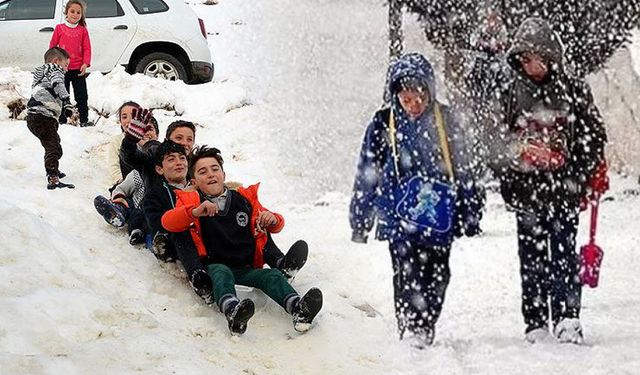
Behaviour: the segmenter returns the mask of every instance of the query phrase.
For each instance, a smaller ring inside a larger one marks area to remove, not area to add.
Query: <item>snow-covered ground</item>
[[[309,241],[310,260],[293,284],[300,292],[317,285],[324,291],[325,306],[312,330],[304,335],[295,334],[289,316],[258,292],[251,292],[259,307],[243,338],[230,338],[223,316],[194,295],[175,266],[160,267],[148,251],[128,246],[125,233],[109,227],[92,207],[93,196],[106,193],[105,143],[119,130],[113,116],[100,119],[95,128],[60,127],[64,155],[60,165],[78,189],[46,191],[41,147],[22,121],[9,120],[3,103],[0,107],[0,239],[0,374],[239,374],[426,374],[636,374],[640,365],[640,298],[634,287],[640,284],[640,256],[637,251],[640,214],[637,181],[615,177],[602,209],[597,242],[606,250],[599,288],[584,290],[582,318],[586,333],[585,346],[551,344],[529,345],[523,342],[515,223],[497,195],[490,195],[481,238],[457,241],[451,258],[452,278],[434,346],[419,352],[396,340],[392,301],[391,266],[385,243],[351,244],[347,218],[349,190],[363,126],[380,102],[387,50],[384,1],[280,1],[222,0],[218,6],[192,5],[206,22],[217,71],[216,81],[196,87],[128,75],[119,70],[105,76],[93,75],[89,78],[90,106],[112,114],[122,101],[132,99],[151,107],[175,106],[175,110],[157,111],[162,134],[177,113],[199,123],[197,142],[222,148],[228,179],[250,183],[262,181],[262,203],[287,217],[287,228],[274,239],[285,249],[299,237]],[[29,97],[30,73],[0,67],[0,101],[15,93]],[[577,243],[585,243],[586,217]],[[409,46],[419,40],[417,33],[409,35]]]

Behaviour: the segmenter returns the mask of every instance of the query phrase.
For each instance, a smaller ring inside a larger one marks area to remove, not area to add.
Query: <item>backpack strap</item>
[[[435,102],[434,105],[434,112],[439,139],[443,158],[445,163],[446,171],[450,180],[454,181],[455,177],[452,163],[450,150],[445,128],[445,122],[439,103]],[[395,117],[393,113],[393,107],[389,111],[388,129],[390,138],[396,177],[399,182],[399,157],[397,149],[396,129],[395,122]]]

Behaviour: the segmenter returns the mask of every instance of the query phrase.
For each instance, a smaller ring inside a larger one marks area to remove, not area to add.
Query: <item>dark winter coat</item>
[[[429,62],[420,54],[409,54],[399,59],[390,67],[387,87],[392,107],[376,112],[371,122],[366,129],[359,157],[350,208],[350,221],[354,240],[364,240],[377,219],[376,238],[380,240],[397,240],[413,238],[417,235],[406,232],[393,212],[389,212],[384,208],[393,206],[393,192],[397,185],[398,176],[396,175],[388,125],[391,110],[395,117],[400,179],[409,176],[419,176],[432,178],[442,181],[447,181],[434,112],[434,104],[436,96],[434,72]],[[459,232],[467,230],[471,233],[477,231],[481,208],[481,201],[477,192],[470,169],[470,155],[460,123],[448,107],[440,104],[445,124],[458,194],[458,200],[456,206],[456,224]],[[424,81],[428,87],[431,103],[420,118],[411,121],[397,99],[398,82],[405,77],[412,77]]]
[[[137,147],[137,142],[125,136],[122,141],[119,156],[122,169],[123,165],[136,170],[139,172],[143,179],[145,187],[148,190],[157,186],[162,186],[164,179],[156,173],[155,168],[156,156],[155,158],[156,149],[161,143],[157,141],[149,141],[141,149]]]
[[[563,48],[559,38],[544,20],[533,18],[524,22],[516,33],[514,42],[507,55],[507,60],[514,73],[512,79],[499,93],[496,107],[498,123],[494,130],[494,138],[490,145],[493,153],[492,166],[500,178],[502,195],[509,207],[516,210],[532,212],[562,211],[575,214],[581,197],[585,194],[586,185],[597,164],[602,160],[606,136],[603,122],[587,84],[565,72],[563,68]],[[548,126],[545,137],[558,145],[567,156],[565,164],[556,170],[526,169],[519,167],[520,160],[519,147],[525,137],[535,136],[541,126]],[[537,83],[525,75],[518,56],[527,51],[538,53],[550,63],[550,73],[544,81]]]

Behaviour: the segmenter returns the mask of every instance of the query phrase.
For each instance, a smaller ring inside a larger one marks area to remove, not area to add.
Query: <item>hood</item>
[[[514,37],[513,44],[507,53],[509,65],[517,71],[520,71],[520,64],[518,60],[518,56],[523,53],[528,51],[537,53],[557,67],[560,72],[563,68],[563,62],[564,48],[558,34],[552,30],[548,22],[540,18],[528,18],[519,27]]]
[[[433,69],[428,60],[422,55],[418,53],[409,53],[401,57],[390,65],[388,72],[387,79],[388,85],[386,89],[387,96],[392,102],[396,102],[395,94],[397,94],[398,83],[402,78],[411,77],[424,81],[429,91],[432,104],[435,100],[436,96],[435,77]]]

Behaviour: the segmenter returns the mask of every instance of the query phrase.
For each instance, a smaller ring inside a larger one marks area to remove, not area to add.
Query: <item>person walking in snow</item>
[[[242,335],[246,330],[248,321],[256,311],[251,299],[239,300],[236,295],[235,284],[244,285],[258,288],[283,307],[293,318],[294,328],[300,332],[307,331],[322,306],[322,292],[317,288],[311,288],[304,296],[300,296],[290,285],[282,272],[276,269],[264,269],[264,248],[267,241],[267,232],[274,233],[281,231],[284,225],[284,219],[281,215],[265,209],[258,200],[258,184],[235,191],[226,187],[223,159],[218,149],[201,146],[190,155],[189,170],[198,191],[186,191],[176,190],[176,206],[162,215],[162,227],[171,232],[190,232],[197,249],[191,256],[200,259],[201,265],[196,272],[211,279],[213,300],[227,319],[229,328],[233,335]]]
[[[27,116],[26,120],[28,129],[39,139],[45,151],[44,160],[48,189],[65,188],[74,188],[74,185],[62,183],[60,179],[66,176],[59,169],[59,161],[63,154],[60,137],[58,133],[58,119],[63,112],[71,113],[73,108],[69,101],[69,95],[64,86],[64,74],[69,63],[69,55],[63,48],[53,47],[44,54],[45,64],[35,69],[33,73],[32,95],[27,104]]]
[[[388,240],[394,272],[393,281],[396,318],[401,339],[409,338],[418,349],[432,344],[435,336],[435,326],[441,311],[450,276],[449,257],[452,243],[457,236],[478,234],[483,201],[480,189],[476,187],[471,169],[471,160],[464,133],[459,122],[449,108],[436,100],[434,71],[425,57],[414,52],[400,58],[390,66],[388,80],[390,107],[377,111],[366,129],[358,162],[350,209],[350,223],[353,231],[352,240],[361,243],[367,242],[367,235],[377,219],[376,239]]]
[[[88,97],[86,80],[87,74],[86,70],[91,64],[91,44],[85,18],[86,4],[80,0],[68,0],[64,8],[65,22],[60,24],[56,25],[49,44],[50,48],[58,46],[66,50],[70,55],[70,60],[68,70],[65,74],[65,79],[64,83],[67,91],[73,86],[74,95],[77,105],[80,117],[80,127],[92,126],[95,124],[88,120]],[[63,113],[60,117],[59,122],[63,124],[67,122],[67,116]]]
[[[491,165],[499,178],[501,193],[508,208],[516,212],[522,293],[522,311],[525,324],[525,339],[531,342],[543,340],[550,335],[550,329],[559,342],[583,343],[583,333],[580,321],[581,296],[580,265],[575,249],[580,202],[591,192],[602,193],[608,188],[604,158],[605,128],[588,86],[585,82],[572,76],[563,68],[563,47],[559,37],[543,19],[529,18],[522,23],[507,54],[507,61],[513,72],[512,80],[497,93],[496,110],[497,123],[492,130],[490,146],[493,155]]]

